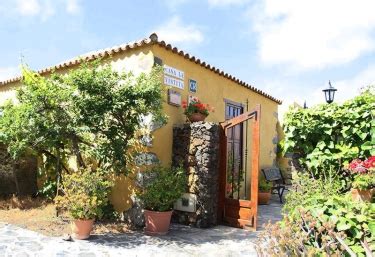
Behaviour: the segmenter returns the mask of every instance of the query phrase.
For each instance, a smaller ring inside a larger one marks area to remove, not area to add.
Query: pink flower
[[[370,157],[364,161],[362,161],[359,159],[355,159],[349,164],[348,168],[352,173],[363,174],[367,173],[371,168],[371,170],[375,168],[375,156],[372,156]]]
[[[354,159],[349,165],[349,169],[352,170],[353,170],[358,166],[362,165],[362,161],[359,159]]]

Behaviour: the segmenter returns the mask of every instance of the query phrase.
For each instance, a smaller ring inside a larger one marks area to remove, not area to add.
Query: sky
[[[327,88],[329,79],[337,90],[335,100],[341,102],[358,94],[360,89],[366,85],[375,84],[375,0],[194,0],[145,0],[141,1],[83,0],[0,0],[0,81],[18,75],[21,59],[35,70],[54,65],[68,59],[91,51],[137,40],[147,37],[153,32],[157,33],[161,39],[235,76],[283,101],[279,112],[284,113],[288,106],[294,102],[310,106],[324,102],[324,95],[321,89]]]

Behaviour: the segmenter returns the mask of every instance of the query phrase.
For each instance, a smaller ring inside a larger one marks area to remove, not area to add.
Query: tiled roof
[[[104,57],[108,57],[121,52],[140,47],[148,45],[159,45],[167,50],[179,55],[205,68],[210,70],[215,73],[226,78],[259,94],[281,105],[282,101],[275,98],[259,89],[258,89],[251,85],[205,62],[194,56],[191,56],[187,53],[172,46],[164,41],[159,41],[157,34],[153,33],[147,38],[138,41],[125,44],[95,51],[85,54],[69,60],[63,62],[54,66],[49,67],[38,71],[39,74],[47,74],[55,70],[63,69],[72,66],[79,64],[84,60],[88,61]],[[21,80],[21,75],[13,78],[0,82],[0,86],[4,85]]]

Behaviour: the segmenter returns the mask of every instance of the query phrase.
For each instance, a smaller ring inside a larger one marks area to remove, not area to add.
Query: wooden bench
[[[283,176],[279,168],[275,167],[270,167],[272,168],[266,168],[262,169],[263,174],[266,180],[267,181],[273,184],[271,191],[274,194],[278,194],[280,201],[280,203],[283,203],[282,197],[284,192],[286,188],[285,185],[285,181]]]

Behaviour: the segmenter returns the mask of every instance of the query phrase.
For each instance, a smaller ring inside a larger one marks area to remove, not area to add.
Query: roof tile
[[[133,42],[96,51],[80,56],[74,58],[66,61],[54,66],[45,68],[38,71],[39,74],[44,74],[60,69],[76,65],[81,63],[82,59],[88,60],[92,60],[100,57],[104,57],[112,55],[112,54],[147,45],[151,45],[156,44],[159,46],[171,51],[199,65],[216,73],[220,76],[222,76],[255,92],[281,105],[282,101],[275,98],[270,95],[235,77],[199,59],[194,56],[191,56],[183,51],[169,44],[164,41],[159,41],[156,33],[152,33],[149,37],[136,42]],[[7,84],[21,80],[21,75],[4,81],[0,82],[0,86],[3,86]]]

